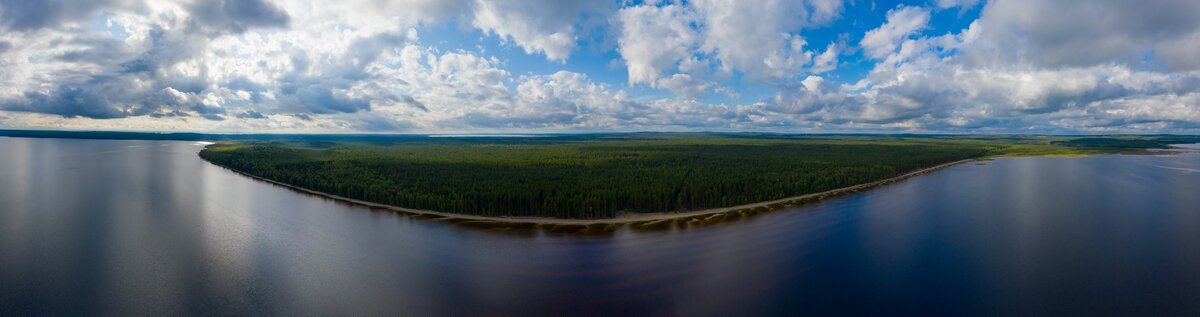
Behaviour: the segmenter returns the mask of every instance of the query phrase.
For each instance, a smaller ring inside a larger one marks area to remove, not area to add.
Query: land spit
[[[642,213],[624,213],[615,218],[595,219],[573,219],[538,217],[501,217],[479,216],[401,207],[355,199],[305,188],[258,176],[210,161],[206,161],[250,178],[333,200],[368,207],[374,210],[383,210],[396,212],[424,219],[449,222],[459,225],[499,231],[522,233],[542,231],[552,233],[579,234],[606,234],[614,232],[619,228],[626,227],[637,230],[658,230],[704,226],[742,219],[755,215],[853,193],[888,184],[962,163],[979,160],[974,158],[956,161],[920,169],[886,179],[815,193],[807,194],[774,200],[728,207],[689,211]]]

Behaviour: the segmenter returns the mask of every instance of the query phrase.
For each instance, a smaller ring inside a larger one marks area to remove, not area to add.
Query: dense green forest
[[[1029,136],[983,136],[979,137],[731,134],[627,134],[524,137],[414,138],[351,140],[236,141],[212,145],[199,153],[204,159],[242,172],[340,196],[403,207],[488,216],[525,216],[571,218],[609,218],[623,212],[683,211],[739,205],[818,192],[894,177],[913,170],[964,159],[996,155],[1084,154],[1137,151],[1187,139],[1183,137],[1103,137],[1081,138]]]

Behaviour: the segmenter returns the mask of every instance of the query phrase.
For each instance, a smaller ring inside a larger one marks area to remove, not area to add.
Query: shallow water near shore
[[[157,315],[226,314],[255,315],[473,315],[486,314],[583,315],[920,314],[1045,314],[1200,315],[1200,157],[1200,152],[1175,155],[1002,158],[977,164],[962,164],[878,188],[719,225],[683,230],[620,230],[604,236],[577,236],[538,232],[504,234],[341,203],[248,178],[198,159],[202,145],[194,142],[0,138],[0,315],[60,314]]]

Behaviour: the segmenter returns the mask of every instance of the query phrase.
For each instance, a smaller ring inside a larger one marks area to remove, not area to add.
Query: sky
[[[557,0],[0,0],[0,128],[241,133],[502,133],[669,131],[748,131],[794,133],[1200,133],[1200,0],[1091,0],[1087,1],[979,0],[870,1],[812,0],[569,1]]]

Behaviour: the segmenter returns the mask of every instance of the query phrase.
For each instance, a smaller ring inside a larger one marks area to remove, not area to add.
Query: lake
[[[609,236],[565,236],[545,233],[504,234],[347,205],[251,179],[199,160],[196,142],[0,138],[0,315],[499,315],[857,315],[1002,315],[1033,314],[1200,315],[1200,153],[1178,155],[1008,158],[959,165],[875,189],[721,225],[684,230],[643,232],[624,230]]]

